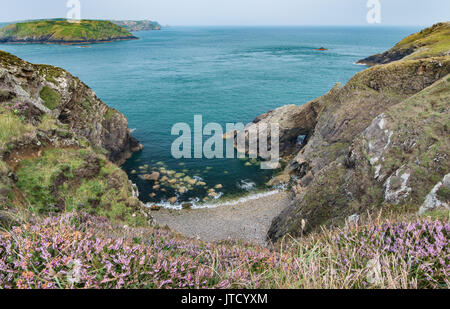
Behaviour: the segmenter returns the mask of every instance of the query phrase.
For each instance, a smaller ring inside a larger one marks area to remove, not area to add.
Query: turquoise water
[[[176,194],[168,185],[157,190],[153,189],[154,183],[143,180],[140,175],[161,167],[205,180],[206,187],[197,186],[191,191],[179,195],[179,202],[207,196],[207,189],[220,184],[224,187],[215,191],[224,194],[224,198],[264,188],[264,183],[272,177],[272,172],[262,171],[257,164],[250,165],[245,161],[236,159],[190,160],[174,160],[170,153],[172,143],[176,137],[171,135],[171,127],[178,122],[186,122],[192,125],[195,113],[202,115],[204,123],[215,122],[222,124],[239,122],[248,123],[258,115],[286,104],[300,105],[325,93],[337,82],[345,82],[364,67],[353,64],[357,60],[388,49],[405,36],[419,30],[418,28],[359,27],[174,27],[159,31],[135,33],[141,40],[91,45],[88,49],[77,46],[31,45],[0,45],[0,49],[13,53],[28,61],[55,65],[65,68],[88,84],[101,99],[127,116],[134,135],[146,147],[143,151],[134,155],[123,167],[140,189],[142,200],[146,202],[162,202]],[[328,48],[327,53],[313,50],[322,46]],[[153,191],[157,196],[148,197]]]

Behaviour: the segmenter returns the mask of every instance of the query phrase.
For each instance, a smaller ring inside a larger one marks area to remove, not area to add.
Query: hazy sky
[[[80,0],[82,6],[81,17],[88,19],[150,19],[159,21],[162,25],[362,25],[367,24],[366,16],[369,9],[366,7],[368,0],[198,0]],[[450,20],[450,0],[379,0],[381,4],[381,25],[430,25],[436,22]],[[61,17],[66,17],[68,9],[66,7],[67,0],[0,0],[0,22],[30,19]]]

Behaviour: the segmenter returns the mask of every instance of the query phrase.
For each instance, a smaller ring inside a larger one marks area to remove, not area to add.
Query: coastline
[[[158,211],[152,212],[152,216],[156,224],[162,227],[166,226],[172,230],[177,232],[187,237],[194,238],[208,242],[212,242],[232,240],[258,244],[263,246],[267,245],[266,239],[267,233],[273,219],[279,215],[285,208],[289,201],[289,196],[288,192],[270,191],[274,194],[261,195],[251,199],[241,199],[228,203],[223,203],[220,207],[185,210],[177,210],[164,208]]]
[[[164,209],[179,211],[183,210],[183,204],[188,204],[192,205],[189,208],[193,210],[206,209],[213,209],[222,207],[233,206],[244,203],[249,201],[256,200],[278,194],[282,192],[282,190],[275,189],[273,190],[268,190],[255,192],[253,193],[249,192],[242,196],[233,197],[222,201],[218,200],[223,196],[223,192],[214,200],[218,202],[206,203],[199,203],[196,201],[185,202],[180,204],[172,204],[167,201],[155,203],[147,203],[146,206],[150,208],[151,206],[155,205]]]
[[[119,38],[101,40],[97,40],[77,41],[60,41],[54,40],[56,41],[48,40],[31,40],[33,41],[23,40],[12,41],[4,40],[0,40],[0,44],[9,44],[13,45],[18,44],[48,44],[71,45],[76,45],[93,44],[110,43],[122,41],[138,40],[140,38],[136,37],[123,37]]]

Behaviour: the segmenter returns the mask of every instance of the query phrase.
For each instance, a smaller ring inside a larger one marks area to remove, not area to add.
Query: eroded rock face
[[[322,109],[317,118],[317,123],[307,144],[292,160],[289,167],[291,173],[298,177],[297,185],[292,188],[293,201],[273,223],[267,236],[274,241],[287,234],[298,236],[312,231],[322,225],[334,225],[344,223],[348,217],[381,207],[393,207],[397,205],[417,211],[435,185],[448,173],[450,168],[447,158],[449,152],[448,129],[445,124],[449,124],[450,78],[450,57],[403,61],[385,65],[377,66],[357,74],[346,86],[319,99]]]
[[[33,205],[32,213],[51,214],[67,211],[80,210],[101,215],[116,220],[142,224],[153,223],[148,209],[139,201],[137,187],[130,182],[126,173],[110,161],[121,163],[134,151],[140,148],[139,143],[130,136],[126,119],[123,115],[107,106],[96,97],[94,92],[76,78],[65,71],[56,67],[31,64],[9,54],[0,51],[0,126],[2,130],[0,142],[0,210],[6,210],[11,213],[0,215],[0,222],[16,220],[10,214],[16,212],[18,206],[25,207]]]
[[[121,165],[133,152],[139,150],[143,147],[130,134],[126,117],[119,112],[109,107],[99,99],[94,92],[77,78],[60,68],[44,65],[37,65],[26,62],[10,54],[0,51],[0,88],[12,101],[27,104],[33,108],[37,114],[48,114],[58,119],[62,123],[67,125],[72,133],[85,137],[94,146],[106,149],[110,160]]]
[[[416,49],[417,48],[407,48],[405,49],[393,50],[387,51],[383,53],[374,55],[358,61],[357,63],[371,66],[381,64],[386,64],[391,62],[400,60],[414,53]]]
[[[430,211],[441,208],[450,209],[448,192],[450,191],[450,174],[447,174],[442,181],[437,184],[426,197],[424,203],[419,210],[419,214],[423,214]],[[439,190],[443,190],[440,192],[446,192],[443,194],[439,194]]]
[[[245,127],[243,131],[237,133],[236,142],[243,136],[245,140],[247,147],[246,149],[241,149],[237,147],[238,151],[245,153],[249,153],[248,144],[250,131],[254,131],[258,135],[261,128],[270,128],[271,124],[279,124],[279,134],[280,138],[279,143],[281,156],[287,156],[296,152],[301,146],[298,141],[299,136],[308,136],[312,134],[317,122],[317,118],[322,108],[320,99],[309,102],[306,104],[301,106],[291,105],[284,106],[259,116],[250,124]],[[268,135],[269,141],[271,137],[270,129]],[[230,136],[230,133],[225,136]]]

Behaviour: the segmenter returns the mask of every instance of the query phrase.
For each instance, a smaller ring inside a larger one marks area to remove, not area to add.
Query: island
[[[37,43],[60,44],[84,44],[109,42],[138,39],[134,35],[124,28],[117,25],[109,21],[93,20],[82,20],[78,22],[71,22],[65,19],[54,19],[50,20],[42,20],[14,23],[6,26],[0,29],[0,43]]]
[[[120,26],[131,32],[145,31],[160,30],[161,30],[161,26],[158,22],[147,20],[141,20],[137,21],[129,20],[123,20],[119,21],[110,21],[116,25]]]

